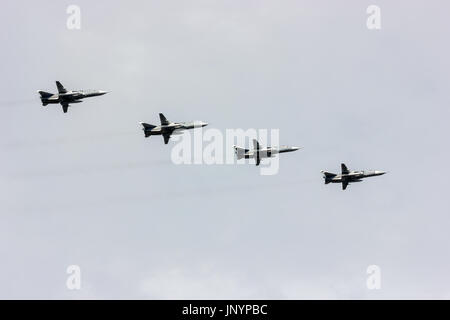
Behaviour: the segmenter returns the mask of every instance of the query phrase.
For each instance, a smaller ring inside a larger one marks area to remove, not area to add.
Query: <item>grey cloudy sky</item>
[[[5,1],[0,13],[1,56],[0,141],[0,298],[175,298],[372,299],[385,298],[450,298],[450,232],[450,213],[447,172],[450,156],[448,146],[450,47],[448,43],[449,1],[99,1]],[[304,146],[302,150],[282,156],[278,175],[262,177],[254,165],[173,165],[169,149],[160,137],[145,139],[137,122],[158,123],[157,112],[164,112],[171,121],[205,120],[214,128],[280,128],[280,143]],[[108,95],[87,100],[63,114],[59,106],[42,107],[35,90],[56,91],[54,80],[60,80],[68,89],[93,88],[111,91]],[[319,170],[339,171],[341,161],[353,169],[388,170],[389,174],[350,186],[344,193],[338,185],[324,185]],[[78,264],[82,271],[82,291],[69,291],[66,287],[66,266]],[[366,8],[373,3],[381,7],[382,30],[372,32],[366,28]],[[374,263],[382,269],[382,290],[366,289],[366,268]],[[80,5],[82,22],[80,31],[66,29],[66,7],[72,4]]]

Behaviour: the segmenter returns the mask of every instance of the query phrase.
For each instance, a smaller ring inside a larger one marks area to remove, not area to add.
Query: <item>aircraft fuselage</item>
[[[336,175],[333,177],[325,177],[326,183],[333,183],[352,182],[360,182],[363,180],[362,179],[375,176],[379,176],[385,174],[385,172],[383,171],[353,171],[347,174],[340,174]]]
[[[76,103],[80,103],[82,99],[92,97],[99,96],[103,95],[107,93],[106,91],[97,90],[95,91],[84,92],[82,91],[73,91],[65,93],[59,94],[54,94],[46,97],[42,96],[41,101],[44,106],[48,104],[52,104],[69,103],[69,104]]]
[[[257,151],[258,150],[249,150],[245,152],[243,156],[247,159],[259,157],[260,159],[265,158],[269,158],[274,156],[280,153],[291,152],[295,151],[301,148],[297,147],[290,147],[284,146],[282,147],[270,147],[262,148]]]
[[[167,125],[163,125],[155,126],[152,128],[145,128],[143,129],[146,136],[155,135],[162,135],[167,134],[174,135],[182,133],[179,131],[190,129],[205,127],[208,124],[203,122],[198,121],[200,122],[180,123],[170,123]]]

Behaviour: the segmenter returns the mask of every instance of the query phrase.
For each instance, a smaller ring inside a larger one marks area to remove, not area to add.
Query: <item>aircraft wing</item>
[[[261,155],[259,151],[254,151],[255,158],[256,164],[256,166],[260,166],[259,165],[261,161]]]
[[[259,142],[255,139],[253,139],[253,143],[255,151],[260,149],[260,147]]]
[[[349,172],[349,171],[345,164],[343,163],[342,162],[341,167],[342,174],[348,174]]]
[[[161,121],[161,125],[169,125],[169,122],[166,118],[162,113],[159,113],[160,121]]]
[[[58,92],[61,94],[67,93],[67,91],[62,84],[58,81],[56,81],[56,85],[58,89]]]
[[[164,133],[163,135],[165,145],[166,144],[168,144],[171,134],[172,133]]]
[[[62,104],[61,102],[62,108],[64,113],[67,113],[69,105],[67,102],[63,102]]]
[[[347,186],[348,186],[348,182],[344,181],[343,183],[342,181],[342,190],[346,190]]]

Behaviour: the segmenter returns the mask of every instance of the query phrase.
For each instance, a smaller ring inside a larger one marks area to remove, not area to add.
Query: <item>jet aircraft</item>
[[[247,149],[236,146],[233,146],[238,160],[245,158],[246,159],[253,158],[256,162],[257,167],[260,163],[261,159],[266,158],[274,157],[276,154],[296,151],[300,149],[300,147],[291,147],[287,146],[273,147],[267,146],[269,147],[262,148],[259,143],[255,138],[253,141],[254,149],[252,150]]]
[[[204,127],[208,125],[208,123],[200,121],[188,122],[190,123],[182,122],[179,123],[175,122],[171,122],[167,120],[165,116],[161,112],[159,114],[161,125],[157,126],[142,122],[140,123],[143,128],[144,134],[146,138],[153,135],[162,135],[164,140],[164,144],[168,144],[169,140],[172,135],[182,134],[184,130]]]
[[[364,180],[361,180],[368,177],[379,176],[387,173],[383,171],[349,171],[346,165],[342,163],[341,166],[341,174],[337,174],[328,172],[322,170],[324,181],[325,179],[325,184],[332,183],[342,183],[342,189],[345,190],[349,183],[360,182]]]
[[[56,81],[56,85],[58,89],[58,93],[56,94],[51,93],[40,90],[38,91],[43,106],[50,104],[61,104],[64,113],[66,113],[70,104],[81,103],[83,98],[93,97],[103,95],[107,93],[107,91],[97,90],[85,90],[69,91],[58,81]]]

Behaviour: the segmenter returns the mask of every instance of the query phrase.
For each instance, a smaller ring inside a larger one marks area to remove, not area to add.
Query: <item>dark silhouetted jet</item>
[[[153,135],[162,135],[164,139],[164,143],[167,144],[171,136],[172,135],[181,134],[184,130],[204,127],[208,125],[208,123],[200,121],[189,122],[189,123],[184,122],[180,123],[168,121],[162,113],[159,114],[161,125],[157,126],[146,123],[140,122],[143,128],[144,134],[146,138]]]
[[[49,104],[61,104],[64,113],[66,113],[70,104],[77,103],[81,103],[83,98],[93,97],[103,95],[107,93],[107,91],[95,90],[84,90],[70,91],[66,90],[62,84],[58,81],[56,81],[56,85],[58,89],[58,94],[49,93],[44,91],[39,90],[38,92],[40,96],[43,107]]]
[[[361,180],[368,177],[379,176],[387,173],[383,171],[349,171],[346,166],[343,162],[341,165],[341,174],[337,174],[324,171],[321,171],[324,176],[325,184],[332,183],[342,183],[342,188],[344,191],[349,183],[360,182],[364,180]]]

